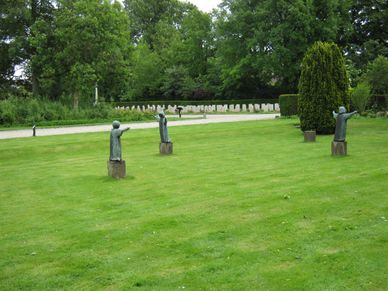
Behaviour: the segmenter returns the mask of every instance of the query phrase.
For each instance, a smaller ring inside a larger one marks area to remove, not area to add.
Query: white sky
[[[207,12],[211,12],[212,9],[217,7],[218,4],[221,3],[221,0],[182,0],[180,1],[186,2],[190,2],[195,5],[201,10]]]

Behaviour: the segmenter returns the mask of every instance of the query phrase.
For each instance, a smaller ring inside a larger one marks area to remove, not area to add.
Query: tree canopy
[[[335,42],[344,53],[352,85],[356,85],[361,75],[368,71],[368,78],[376,75],[373,63],[376,58],[388,58],[387,2],[377,0],[296,0],[292,1],[278,0],[225,0],[211,13],[203,12],[193,5],[176,0],[126,0],[122,2],[105,0],[16,0],[0,2],[0,100],[13,95],[32,96],[44,99],[66,102],[76,107],[92,103],[94,88],[97,83],[101,97],[108,101],[155,99],[192,99],[269,97],[284,93],[296,93],[303,57],[310,46],[317,41]],[[374,84],[374,92],[385,92],[380,85]],[[14,73],[18,70],[23,72],[23,76]]]

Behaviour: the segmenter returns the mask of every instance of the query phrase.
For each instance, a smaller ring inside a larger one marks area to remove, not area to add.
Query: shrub
[[[152,113],[127,110],[117,110],[108,104],[100,104],[86,108],[81,108],[75,110],[58,102],[54,102],[45,100],[29,99],[20,99],[12,97],[6,100],[0,101],[0,125],[8,126],[17,124],[31,126],[32,124],[43,125],[59,125],[82,124],[100,122],[107,122],[116,119],[123,121],[137,121],[153,119]]]
[[[368,103],[371,94],[371,90],[370,86],[366,83],[362,82],[357,85],[351,93],[351,101],[354,108],[360,113],[364,112]]]
[[[335,120],[332,115],[332,110],[337,110],[340,105],[349,108],[348,80],[342,54],[337,45],[333,43],[328,43],[316,42],[307,52],[302,62],[301,76],[299,82],[299,88],[298,111],[300,118],[302,131],[314,129],[321,134],[329,134],[334,133],[335,127]]]
[[[16,118],[16,106],[10,101],[12,100],[4,100],[0,101],[0,123],[6,125],[4,126],[9,126],[13,124],[15,122]]]
[[[298,113],[298,94],[283,94],[279,96],[279,98],[280,112],[282,116],[288,116],[297,115]]]
[[[368,108],[370,107],[376,110],[377,111],[384,111],[388,110],[388,95],[372,95],[367,106]]]

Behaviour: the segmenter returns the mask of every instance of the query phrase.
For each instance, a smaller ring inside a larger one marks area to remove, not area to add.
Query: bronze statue
[[[161,143],[171,143],[171,141],[168,135],[167,124],[167,119],[163,111],[160,111],[158,115],[154,116],[157,120],[159,123],[159,127]]]
[[[339,110],[338,114],[333,111],[333,116],[336,120],[336,126],[334,138],[334,141],[340,142],[344,142],[346,137],[346,130],[347,120],[353,115],[357,113],[357,111],[352,112],[350,113],[346,113],[346,111],[345,107],[341,106],[340,108],[339,106]]]
[[[122,160],[121,147],[121,142],[120,138],[123,133],[124,132],[130,129],[129,127],[124,129],[119,129],[120,125],[120,121],[113,121],[110,136],[110,161],[120,161]]]

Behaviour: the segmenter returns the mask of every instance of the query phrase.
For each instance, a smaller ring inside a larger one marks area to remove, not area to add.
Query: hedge
[[[330,134],[334,133],[336,124],[332,114],[332,110],[338,110],[338,106],[344,106],[349,110],[349,98],[348,87],[349,87],[344,60],[342,52],[336,44],[331,42],[329,43],[316,42],[306,53],[302,62],[301,69],[301,76],[299,82],[298,114],[300,118],[302,132],[303,131],[315,129],[318,134]]]
[[[283,94],[279,96],[279,98],[280,112],[282,116],[288,116],[297,115],[298,113],[298,98],[299,94]]]

